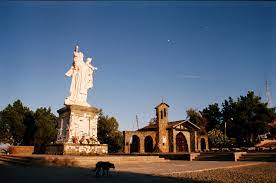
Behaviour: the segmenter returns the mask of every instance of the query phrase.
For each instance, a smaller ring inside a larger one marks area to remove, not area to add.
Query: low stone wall
[[[108,148],[107,144],[85,144],[87,145],[81,144],[54,144],[52,145],[48,145],[46,148],[46,154],[65,155],[98,155],[107,154],[108,152]]]
[[[248,152],[234,152],[234,161],[238,161],[242,155],[244,155]]]
[[[12,154],[33,154],[34,150],[34,146],[10,146],[8,150],[9,153]]]
[[[199,153],[190,153],[190,161],[192,161],[199,155],[201,154]]]
[[[254,146],[259,147],[263,147],[261,146],[266,147],[276,147],[276,140],[263,140],[261,141],[257,144]]]

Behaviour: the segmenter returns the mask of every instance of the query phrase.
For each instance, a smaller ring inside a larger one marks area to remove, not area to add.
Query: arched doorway
[[[188,146],[187,141],[184,135],[180,132],[176,135],[176,152],[188,152]]]
[[[204,138],[201,138],[200,142],[201,144],[200,143],[201,147],[201,151],[207,150],[206,149],[206,143]]]
[[[137,135],[133,135],[132,137],[132,141],[130,145],[130,153],[136,152],[139,153],[140,149],[140,140],[138,136]]]
[[[153,152],[153,140],[151,136],[146,136],[145,140],[144,141],[144,148],[145,152]]]

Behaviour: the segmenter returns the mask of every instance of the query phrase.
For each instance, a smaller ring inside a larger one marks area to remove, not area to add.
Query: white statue
[[[74,54],[73,63],[71,67],[67,72],[65,75],[72,78],[70,90],[70,96],[65,99],[65,104],[68,105],[73,105],[90,106],[87,102],[87,95],[88,89],[92,88],[93,86],[93,74],[94,70],[97,70],[97,68],[91,65],[92,58],[87,58],[86,64],[83,60],[84,57],[82,52],[79,51],[79,47],[77,45],[74,52]]]
[[[87,67],[88,78],[87,78],[88,80],[86,82],[88,90],[89,89],[93,87],[93,76],[94,70],[97,70],[97,68],[92,65],[91,64],[92,58],[87,58],[86,63],[86,64],[88,68]]]

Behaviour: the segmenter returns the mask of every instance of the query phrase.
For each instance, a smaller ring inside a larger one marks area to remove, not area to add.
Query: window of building
[[[164,110],[164,117],[168,116],[167,115],[167,112],[165,108]]]
[[[161,111],[161,119],[163,119],[163,111]]]

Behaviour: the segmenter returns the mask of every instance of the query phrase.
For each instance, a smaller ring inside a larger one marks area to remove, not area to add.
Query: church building
[[[188,120],[169,121],[169,117],[168,113],[169,105],[163,102],[155,107],[156,113],[156,121],[146,126],[135,131],[123,131],[124,139],[124,153],[146,153],[157,152],[164,153],[197,152],[208,150],[208,137],[205,135],[199,135],[199,127]]]

